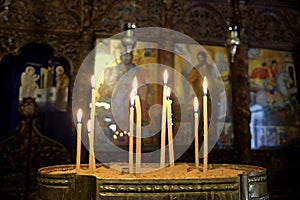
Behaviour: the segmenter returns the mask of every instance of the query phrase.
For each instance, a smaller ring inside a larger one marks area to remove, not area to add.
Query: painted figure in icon
[[[27,66],[25,70],[21,75],[21,97],[23,98],[30,97],[35,98],[36,92],[39,87],[37,83],[35,82],[41,77],[35,73],[35,69],[31,66]]]
[[[65,74],[64,69],[62,66],[57,66],[56,69],[56,103],[55,105],[57,110],[65,112],[66,110],[66,106],[68,91],[69,83],[69,79],[67,75]]]

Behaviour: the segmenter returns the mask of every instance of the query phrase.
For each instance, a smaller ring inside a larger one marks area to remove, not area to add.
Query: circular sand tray
[[[212,199],[228,200],[251,199],[268,199],[267,184],[267,177],[265,168],[249,165],[227,164],[209,164],[208,170],[204,175],[201,164],[198,170],[193,164],[179,163],[175,165],[175,174],[172,173],[169,167],[146,173],[136,174],[129,174],[126,164],[118,163],[114,163],[112,168],[101,164],[97,164],[96,173],[90,174],[87,165],[81,165],[81,170],[77,174],[75,171],[75,165],[60,165],[41,168],[38,173],[38,199],[42,200],[79,199],[112,200],[110,199],[121,200],[175,199],[182,200],[201,199],[205,200]],[[157,167],[157,164],[143,164],[142,168],[150,168]]]

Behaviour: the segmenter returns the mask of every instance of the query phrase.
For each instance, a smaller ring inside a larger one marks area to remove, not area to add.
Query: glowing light
[[[203,91],[204,95],[207,95],[207,88],[208,86],[206,76],[204,76],[203,87]]]
[[[95,80],[94,75],[92,75],[91,80],[91,85],[94,90],[95,87]]]
[[[77,119],[78,123],[81,123],[82,115],[82,109],[79,109],[77,113]]]
[[[198,98],[196,97],[194,97],[194,112],[198,112],[199,105]]]
[[[168,80],[168,73],[166,69],[164,72],[164,80],[163,78],[164,85],[166,85]]]

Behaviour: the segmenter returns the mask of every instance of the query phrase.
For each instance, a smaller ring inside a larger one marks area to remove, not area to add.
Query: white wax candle
[[[161,149],[160,162],[160,166],[162,169],[165,165],[165,152],[166,134],[166,105],[167,91],[167,87],[168,73],[166,69],[164,72],[164,84],[163,88],[162,105],[162,113],[161,130]]]
[[[136,119],[136,172],[139,173],[140,173],[141,163],[141,112],[140,99],[138,95],[135,95]]]
[[[96,172],[95,171],[95,163],[94,146],[94,133],[95,115],[95,85],[94,74],[91,79],[91,84],[92,88],[91,93],[91,107],[90,120],[91,118],[90,127],[91,125],[90,134],[90,152],[89,152],[91,156],[90,155],[89,170],[92,173]]]
[[[194,99],[194,129],[195,145],[195,166],[198,170],[199,166],[199,141],[198,130],[199,118],[198,109],[199,105],[198,104],[198,100],[196,96]]]
[[[88,134],[89,146],[89,163],[88,168],[89,166],[89,172],[92,173],[92,158],[93,160],[92,155],[90,152],[91,152],[91,133],[90,135],[91,129],[91,120],[89,119],[87,123]]]
[[[204,77],[203,88],[203,94],[204,92],[203,101],[203,117],[204,135],[204,142],[203,140],[204,146],[203,165],[203,172],[205,173],[207,172],[208,158],[208,125],[207,108],[207,84],[206,77]]]
[[[137,94],[137,90],[138,86],[137,82],[137,78],[135,76],[133,84],[133,93],[135,94],[134,98],[135,102],[136,116],[136,173],[140,173],[141,161],[141,110],[140,99],[138,95]]]
[[[174,154],[173,139],[172,122],[172,107],[171,109],[172,100],[168,99],[170,98],[170,88],[168,88],[167,92],[167,96],[168,98],[166,103],[167,105],[167,119],[168,131],[168,135],[169,153],[169,158],[171,173],[172,176],[175,176],[174,165]]]
[[[76,160],[76,172],[79,172],[80,171],[81,155],[81,132],[82,126],[81,122],[82,116],[82,111],[80,108],[77,113],[77,143]]]
[[[132,173],[133,173],[133,139],[134,131],[133,127],[134,121],[134,95],[132,92],[130,99],[130,116],[129,133],[129,172]]]

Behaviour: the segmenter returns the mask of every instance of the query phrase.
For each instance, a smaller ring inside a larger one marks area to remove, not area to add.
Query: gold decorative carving
[[[114,34],[123,31],[123,25],[127,22],[135,22],[137,25],[137,27],[143,27],[156,26],[161,27],[164,25],[161,23],[162,19],[162,2],[154,0],[144,1],[140,0],[132,1],[115,1],[105,0],[103,1],[94,1],[93,13],[92,20],[92,27],[100,33],[109,34]]]
[[[18,0],[12,7],[11,5],[9,12],[4,13],[0,20],[1,26],[12,27],[27,28],[31,27],[35,30],[42,30],[46,29],[51,30],[69,30],[73,31],[75,30],[79,30],[81,26],[81,1],[76,1],[72,0],[60,1],[56,0],[54,1],[48,0],[42,1],[26,0]]]
[[[2,155],[2,159],[0,159],[0,174],[2,181],[0,183],[0,199],[7,199],[10,194],[19,194],[20,199],[28,199],[28,193],[34,192],[37,186],[36,183],[37,172],[40,167],[58,164],[70,163],[71,159],[67,149],[61,144],[41,134],[39,120],[37,117],[38,106],[34,98],[25,98],[19,107],[20,112],[23,118],[17,127],[13,136],[0,142],[0,154]]]
[[[198,41],[206,41],[206,43],[212,43],[224,45],[226,37],[226,24],[225,17],[216,9],[221,9],[216,4],[202,3],[204,2],[198,3],[192,2],[183,2],[179,0],[173,2],[172,12],[175,14],[172,17],[172,23],[171,28],[177,30],[186,34],[190,36],[194,39]]]
[[[243,23],[242,27],[244,31],[244,40],[248,41],[252,47],[261,47],[277,49],[292,49],[297,42],[299,42],[300,24],[300,15],[294,11],[290,10],[275,9],[269,8],[263,8],[252,6],[241,6],[241,15]]]

